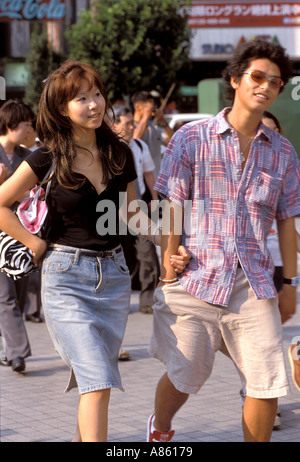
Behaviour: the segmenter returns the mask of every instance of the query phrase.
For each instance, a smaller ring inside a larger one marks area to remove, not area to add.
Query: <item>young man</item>
[[[155,245],[151,242],[140,235],[135,236],[128,234],[125,236],[121,236],[121,241],[133,283],[136,277],[140,284],[140,305],[139,310],[143,313],[148,314],[152,314],[153,310],[153,297],[154,291],[157,285],[160,272],[160,267]],[[113,126],[114,131],[120,135],[129,145],[133,154],[137,178],[135,181],[135,187],[137,199],[141,199],[146,190],[146,184],[151,195],[152,200],[158,200],[158,193],[153,189],[155,181],[153,172],[155,168],[148,146],[141,140],[132,140],[134,128],[133,115],[129,108],[122,106],[114,107],[115,118],[115,122]]]
[[[171,427],[172,418],[191,393],[196,393],[211,374],[216,350],[220,350],[233,360],[239,372],[247,395],[243,411],[243,428],[245,441],[269,441],[277,409],[277,398],[288,393],[288,385],[282,348],[281,321],[294,315],[296,304],[296,290],[293,277],[297,276],[296,235],[293,217],[300,213],[299,164],[296,152],[286,139],[261,123],[262,114],[276,99],[291,75],[291,65],[281,46],[264,41],[251,41],[238,49],[226,67],[224,77],[233,102],[232,108],[226,108],[212,119],[183,126],[173,137],[166,152],[155,188],[179,210],[188,205],[191,213],[184,213],[182,235],[173,231],[163,236],[162,248],[161,282],[155,293],[154,325],[149,352],[167,365],[167,372],[161,379],[156,389],[155,412],[148,421],[148,441],[170,441],[174,433]],[[284,269],[285,283],[278,300],[272,277],[274,266],[266,245],[266,238],[275,217],[277,221]],[[181,241],[193,257],[183,273],[179,277],[173,270],[168,258]]]
[[[167,145],[174,132],[169,126],[165,119],[162,111],[155,107],[155,101],[153,96],[149,93],[145,91],[135,92],[132,98],[132,103],[134,107],[134,120],[135,126],[133,136],[134,139],[142,139],[148,146],[155,165],[154,174],[156,180],[160,168],[162,156],[162,145],[168,146]],[[158,121],[158,126],[153,124],[154,117]]]
[[[0,365],[5,366],[11,366],[13,371],[23,373],[25,369],[25,358],[31,355],[31,350],[22,315],[26,301],[29,278],[25,278],[15,281],[4,274],[0,272],[0,327],[1,335],[5,342],[5,347],[6,359],[0,360]],[[30,151],[20,146],[31,131],[34,114],[30,107],[18,101],[8,100],[0,109],[0,152],[1,172],[4,172],[0,179],[0,183],[6,180],[5,176],[9,177],[30,153]],[[16,210],[18,202],[11,207]]]

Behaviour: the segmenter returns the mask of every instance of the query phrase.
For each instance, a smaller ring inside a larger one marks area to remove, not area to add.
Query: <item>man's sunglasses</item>
[[[281,78],[275,76],[271,77],[267,76],[264,72],[260,71],[250,71],[246,72],[243,72],[243,74],[247,74],[250,75],[251,79],[258,84],[262,84],[266,81],[268,81],[273,87],[278,89],[282,87],[284,83]]]

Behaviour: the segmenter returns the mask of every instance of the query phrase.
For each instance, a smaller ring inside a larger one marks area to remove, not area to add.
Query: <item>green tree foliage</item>
[[[47,31],[45,27],[41,27],[37,24],[31,35],[30,46],[28,54],[26,58],[26,63],[28,67],[29,75],[28,82],[25,89],[25,93],[24,102],[31,107],[36,115],[38,111],[38,105],[43,86],[43,82],[51,71],[57,68],[60,63],[64,60],[64,55],[54,52],[48,41]]]
[[[95,0],[90,10],[82,10],[79,20],[67,33],[71,57],[90,63],[98,69],[103,79],[110,98],[116,97],[121,94],[128,95],[142,89],[152,90],[157,88],[164,96],[171,84],[179,81],[178,72],[189,65],[190,29],[187,24],[187,12],[185,7],[190,1],[176,0]]]

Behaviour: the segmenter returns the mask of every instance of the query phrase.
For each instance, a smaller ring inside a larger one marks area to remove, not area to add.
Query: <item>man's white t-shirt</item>
[[[268,236],[267,237],[267,246],[273,260],[274,265],[277,266],[283,266],[283,265],[279,244],[279,239],[278,234],[277,223],[275,219],[272,225],[272,227]]]
[[[132,151],[134,159],[137,176],[138,184],[141,196],[145,193],[146,189],[144,178],[144,173],[148,172],[152,172],[156,169],[148,147],[146,143],[139,139],[137,144],[136,140],[131,139],[129,145]],[[139,142],[143,149],[140,148],[138,143]]]

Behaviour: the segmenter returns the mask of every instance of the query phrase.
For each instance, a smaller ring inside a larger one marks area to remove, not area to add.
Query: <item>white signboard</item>
[[[285,48],[291,59],[296,59],[300,58],[300,27],[286,28],[267,27],[263,28],[201,28],[193,29],[193,36],[191,46],[190,56],[192,60],[227,60],[232,54],[239,44],[254,38],[259,37],[279,43]]]

